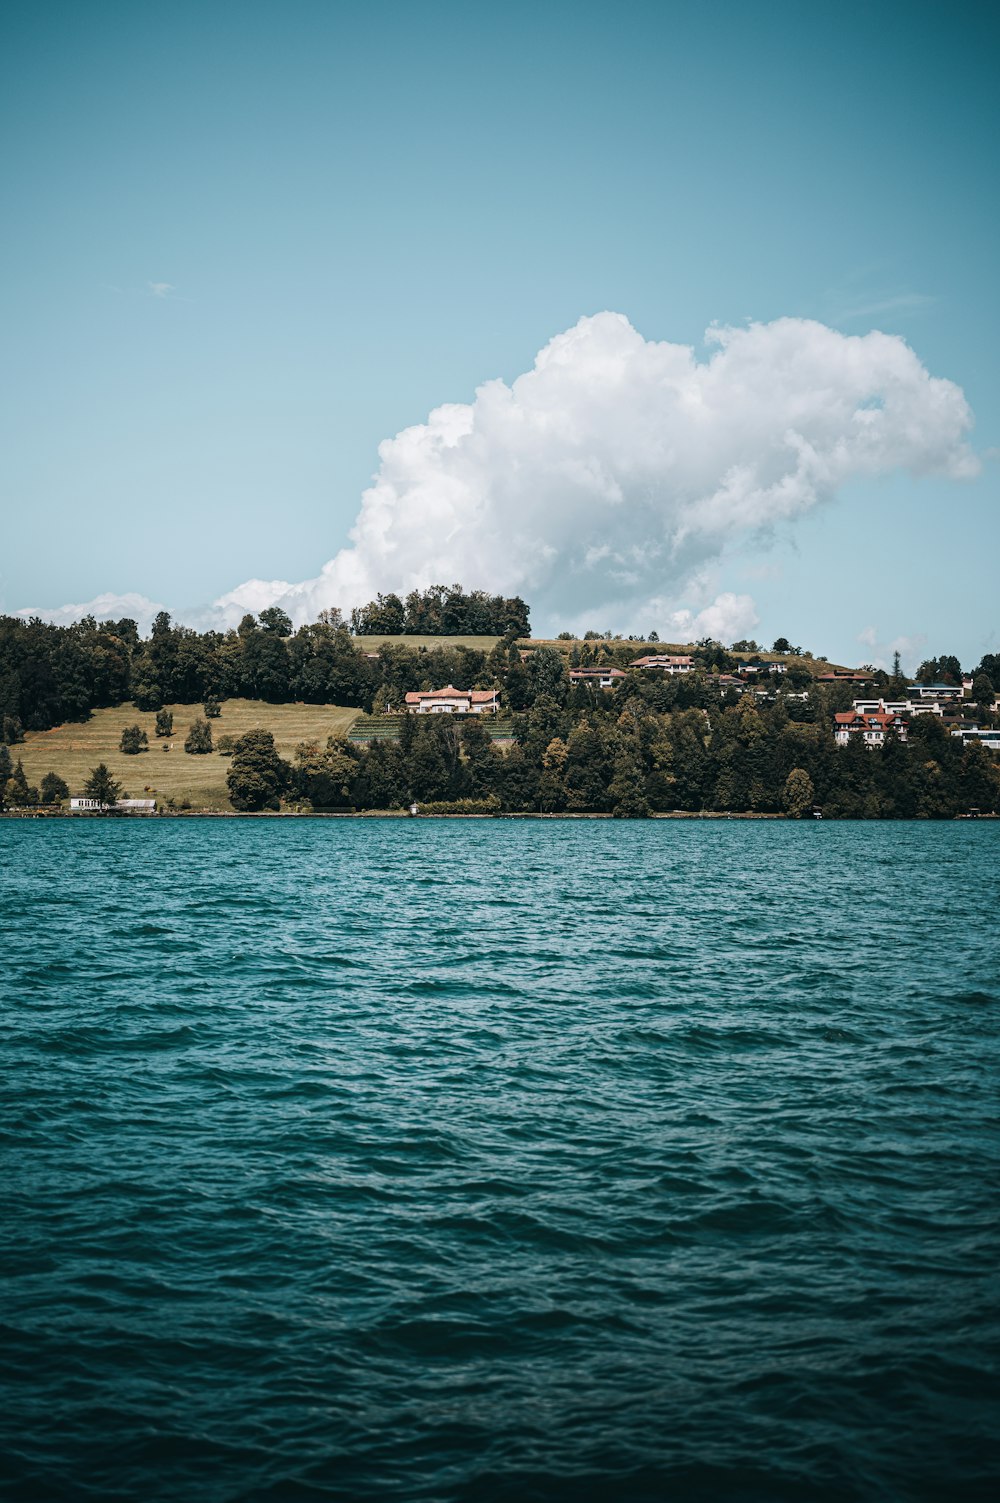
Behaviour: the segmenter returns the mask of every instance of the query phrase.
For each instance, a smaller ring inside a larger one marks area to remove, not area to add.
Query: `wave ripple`
[[[995,1495],[998,1466],[996,1215],[1000,1185],[996,1096],[1000,1019],[996,932],[999,830],[993,825],[534,822],[6,822],[0,829],[4,1006],[0,1048],[0,1144],[6,1212],[0,1224],[0,1367],[5,1497],[15,1500],[424,1500],[429,1503],[619,1500],[973,1500]]]

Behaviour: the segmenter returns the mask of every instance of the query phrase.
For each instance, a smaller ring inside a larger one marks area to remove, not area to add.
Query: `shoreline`
[[[494,813],[412,813],[408,810],[290,810],[230,811],[209,809],[159,810],[154,813],[124,813],[108,814],[88,811],[72,812],[47,809],[0,810],[0,820],[64,819],[76,822],[112,819],[116,821],[151,821],[163,819],[234,819],[238,820],[327,819],[376,819],[486,821],[495,820],[575,821],[588,820],[613,821],[614,815],[607,812],[558,812],[518,811]],[[617,823],[628,824],[665,820],[787,821],[798,823],[906,823],[925,824],[1000,820],[1000,814],[991,813],[956,815],[946,819],[869,819],[853,817],[847,819],[795,818],[786,814],[748,811],[675,811],[653,812],[639,819],[621,819]]]

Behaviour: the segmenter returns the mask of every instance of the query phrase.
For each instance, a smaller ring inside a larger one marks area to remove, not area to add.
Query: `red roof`
[[[486,703],[495,700],[498,694],[497,690],[482,691],[470,690],[460,690],[449,684],[444,689],[428,691],[411,691],[406,693],[405,698],[406,703],[418,703],[424,700],[433,699],[457,699],[468,700],[473,703]]]

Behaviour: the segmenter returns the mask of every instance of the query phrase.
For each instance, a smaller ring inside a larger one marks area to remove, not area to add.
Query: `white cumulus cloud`
[[[620,313],[602,312],[555,336],[513,383],[485,381],[470,403],[448,403],[379,446],[379,466],[344,547],[309,581],[248,580],[185,619],[204,625],[227,626],[276,603],[298,624],[313,620],[325,606],[349,609],[383,592],[456,582],[528,599],[537,631],[613,625],[623,631],[656,629],[677,640],[709,635],[725,640],[747,634],[758,620],[751,596],[713,593],[708,583],[723,552],[832,498],[849,480],[894,472],[974,477],[981,467],[967,440],[973,419],[960,386],[931,375],[902,338],[877,332],[849,337],[819,322],[794,318],[707,331],[708,358],[686,345],[645,340]],[[117,607],[111,598],[39,613],[62,621],[77,613],[142,615],[138,605]]]
[[[113,594],[104,593],[87,602],[76,604],[67,604],[53,608],[29,607],[12,613],[25,620],[37,617],[61,626],[69,625],[87,616],[94,616],[97,621],[131,619],[135,621],[141,633],[147,633],[156,615],[167,607],[138,593]]]
[[[732,543],[811,509],[852,479],[895,471],[974,476],[980,463],[966,442],[972,416],[959,386],[931,375],[901,338],[876,332],[848,337],[818,322],[792,318],[708,332],[709,358],[700,361],[691,346],[645,340],[621,314],[606,312],[583,319],[540,350],[532,369],[510,383],[486,381],[469,404],[446,404],[379,446],[380,467],[362,500],[349,542],[313,579],[297,584],[253,580],[215,601],[215,619],[231,621],[244,611],[278,603],[299,623],[328,606],[350,607],[383,592],[457,581],[529,599],[538,625],[588,625],[611,618],[625,630],[661,623],[676,636],[743,634],[757,619],[750,596],[721,595],[712,603],[699,594],[698,575]]]

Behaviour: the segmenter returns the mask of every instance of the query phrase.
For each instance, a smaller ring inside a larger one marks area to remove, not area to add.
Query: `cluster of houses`
[[[952,735],[966,744],[980,744],[992,750],[1000,750],[1000,728],[980,727],[977,722],[966,718],[962,712],[962,701],[972,690],[972,678],[964,678],[962,685],[918,684],[909,686],[906,700],[896,701],[855,699],[850,711],[836,712],[833,718],[834,740],[841,747],[856,741],[869,748],[881,747],[891,732],[903,743],[907,740],[909,722],[913,717],[926,714],[937,716]]]
[[[906,700],[855,699],[850,710],[833,714],[833,735],[838,747],[858,742],[868,748],[880,748],[891,733],[905,743],[911,717],[930,713],[940,717],[951,733],[965,744],[981,744],[993,750],[1000,750],[1000,728],[984,728],[962,716],[961,701],[972,692],[972,679],[966,676],[960,685],[914,684],[908,688]],[[412,714],[498,714],[500,707],[498,690],[464,690],[448,684],[444,689],[406,693],[405,710]],[[761,699],[774,697],[754,685],[754,679],[786,673],[785,662],[759,659],[739,663],[735,673],[710,675],[722,694],[731,689]],[[629,668],[659,672],[671,676],[694,673],[696,664],[690,655],[648,654],[634,660]],[[569,680],[608,690],[627,677],[627,670],[612,666],[571,668]],[[834,670],[817,676],[817,683],[865,685],[871,681],[869,673]],[[806,701],[808,691],[786,697]]]

